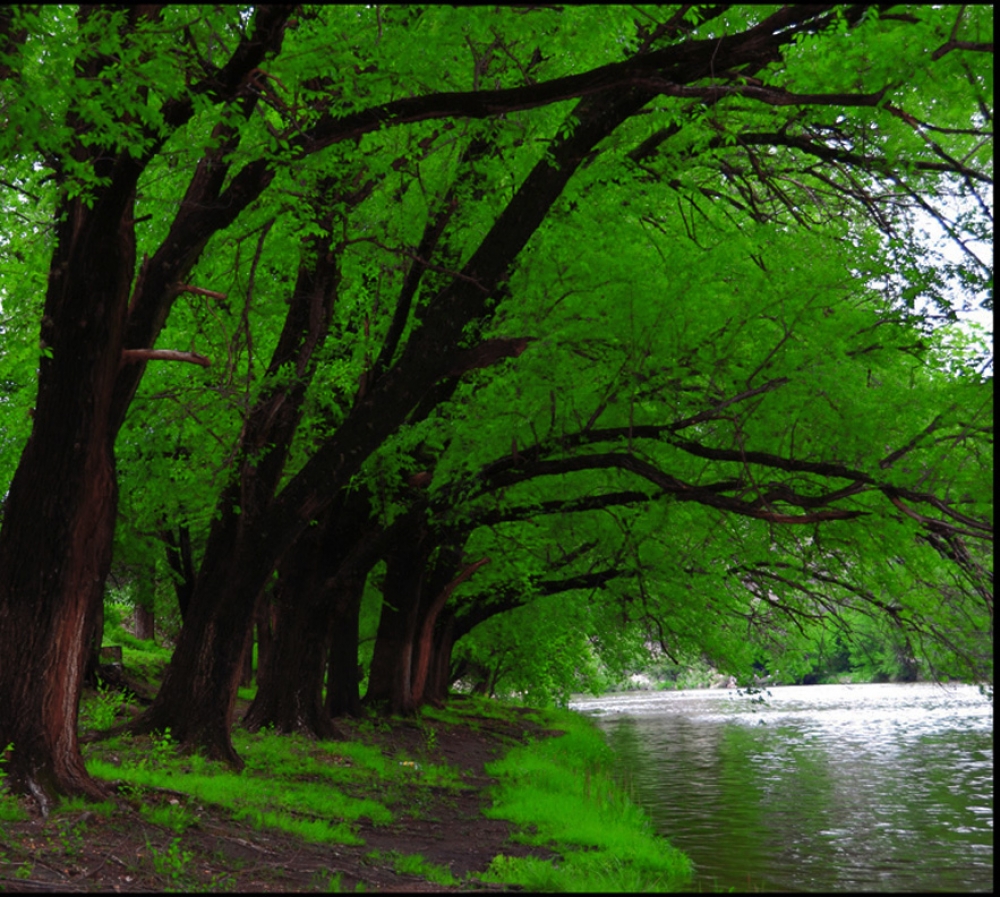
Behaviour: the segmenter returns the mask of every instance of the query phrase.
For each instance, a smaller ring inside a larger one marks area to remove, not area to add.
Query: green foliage
[[[0,751],[0,820],[11,822],[19,821],[29,818],[27,813],[14,795],[8,793],[5,781],[8,775],[4,767],[7,759],[7,754],[13,747],[12,743]]]
[[[99,730],[107,729],[114,725],[121,711],[128,702],[126,695],[119,691],[106,687],[99,687],[96,696],[88,708],[86,704],[82,707],[81,715],[89,720],[92,726]]]
[[[161,642],[181,629],[167,547],[183,531],[197,565],[230,512],[259,547],[344,489],[367,488],[382,528],[419,506],[429,530],[484,566],[449,599],[457,621],[481,619],[454,652],[498,692],[543,705],[621,682],[656,644],[676,669],[694,664],[750,679],[763,665],[786,676],[891,675],[912,658],[922,674],[992,680],[992,488],[992,346],[961,316],[992,304],[992,196],[992,10],[921,6],[888,15],[876,8],[580,7],[317,6],[296,10],[248,70],[227,83],[272,9],[198,5],[157,8],[15,6],[0,44],[0,363],[0,497],[5,496],[31,429],[41,363],[53,350],[40,340],[57,234],[121,186],[131,198],[116,224],[135,239],[135,268],[117,273],[135,291],[165,256],[164,296],[129,315],[157,319],[142,346],[204,354],[211,366],[150,361],[114,443],[119,488],[113,563],[119,589],[106,603],[106,640],[123,647],[126,669],[156,679],[168,658],[121,630],[121,615],[137,604],[155,610]],[[307,356],[272,365],[297,288],[312,290],[320,259],[334,268],[329,324]],[[544,182],[562,146],[625,108],[644,90],[647,98],[591,144],[536,226],[515,220],[511,199]],[[369,665],[383,600],[382,562],[369,573],[361,609],[359,661]],[[297,422],[291,444],[253,436],[252,410],[269,395]],[[528,339],[523,353],[455,375],[453,366],[483,340]],[[467,309],[457,296],[484,271],[483,245],[506,253],[502,272]],[[417,356],[437,371],[415,396],[394,364]],[[88,710],[97,726],[111,721],[118,710],[106,695]],[[256,495],[252,478],[273,461],[278,486]],[[268,517],[275,491],[310,498]],[[750,34],[753,47],[730,65],[715,63]],[[424,493],[409,483],[416,472],[432,475]],[[599,505],[625,489],[640,496]]]
[[[566,711],[550,718],[552,724],[569,730],[561,736],[512,749],[503,759],[487,766],[490,774],[502,777],[489,816],[511,820],[522,828],[516,839],[532,844],[553,845],[563,854],[560,862],[498,856],[484,879],[518,884],[533,890],[560,891],[673,891],[688,879],[691,872],[688,858],[654,834],[648,817],[621,792],[610,775],[612,754],[591,722]]]
[[[425,858],[418,854],[402,854],[396,851],[381,852],[372,850],[365,858],[375,862],[388,862],[397,874],[402,875],[418,876],[433,883],[445,886],[453,886],[459,883],[452,873],[445,867],[428,862]]]

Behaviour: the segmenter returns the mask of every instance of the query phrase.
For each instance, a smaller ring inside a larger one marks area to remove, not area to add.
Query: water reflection
[[[573,707],[596,714],[623,762],[622,776],[663,834],[691,855],[700,873],[693,889],[969,891],[993,889],[992,708],[973,687],[943,687],[921,683],[900,685],[774,687],[764,707],[732,691],[642,693],[576,701]]]

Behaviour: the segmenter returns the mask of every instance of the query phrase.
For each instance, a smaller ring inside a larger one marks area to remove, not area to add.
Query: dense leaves
[[[85,656],[81,646],[112,567],[123,580],[175,586],[185,620],[163,688],[137,729],[169,728],[238,765],[229,737],[234,697],[254,624],[262,657],[256,724],[323,732],[322,698],[338,713],[357,707],[356,657],[363,658],[370,696],[396,711],[441,698],[456,674],[546,697],[625,673],[651,645],[679,660],[702,658],[740,676],[779,666],[800,671],[835,638],[841,652],[877,645],[925,674],[991,678],[992,351],[969,311],[992,306],[992,17],[980,7],[15,7],[0,13],[0,648],[35,627],[16,653],[0,652],[0,703],[25,721],[24,694],[14,682],[33,676],[49,682],[62,707],[76,707]],[[69,775],[45,753],[75,753],[75,713],[16,723],[13,780],[54,793],[86,789],[79,766]],[[26,556],[36,538],[39,564],[89,551],[96,561],[48,579]],[[262,660],[302,646],[295,675]],[[309,707],[310,721],[266,717],[282,706]]]

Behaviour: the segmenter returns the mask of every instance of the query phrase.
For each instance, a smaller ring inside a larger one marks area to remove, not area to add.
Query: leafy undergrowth
[[[662,890],[682,882],[686,859],[648,831],[646,819],[616,791],[603,771],[609,755],[593,725],[574,714],[540,712],[465,697],[413,719],[341,721],[349,740],[318,742],[303,737],[234,731],[234,743],[247,765],[240,775],[197,754],[180,754],[167,733],[152,738],[123,736],[82,745],[90,774],[110,784],[117,798],[101,804],[66,801],[45,820],[31,802],[0,795],[0,889],[113,890],[335,890],[464,889],[511,883],[539,890]],[[111,690],[88,695],[82,719],[89,725],[107,727],[136,711]],[[570,734],[552,739],[554,725]],[[488,807],[494,784],[496,805]]]

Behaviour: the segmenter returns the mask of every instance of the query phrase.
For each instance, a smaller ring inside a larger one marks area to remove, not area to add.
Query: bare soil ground
[[[169,829],[149,823],[126,798],[114,812],[94,812],[85,808],[57,813],[44,820],[33,806],[29,821],[0,822],[0,889],[12,892],[215,890],[267,892],[349,890],[390,891],[435,891],[503,888],[466,877],[486,870],[495,856],[554,856],[551,852],[513,842],[509,823],[484,818],[481,811],[490,804],[486,789],[492,782],[483,765],[530,735],[552,734],[518,714],[509,721],[483,717],[462,726],[424,720],[420,727],[397,719],[363,735],[364,741],[378,744],[390,756],[425,756],[429,762],[451,765],[460,771],[462,787],[457,789],[414,785],[390,824],[377,826],[362,821],[358,831],[364,846],[317,845],[273,829],[259,830],[223,811],[182,794],[158,791],[142,795],[143,803],[168,802],[189,806],[199,820],[180,837]],[[460,884],[447,886],[393,870],[399,856],[419,854],[430,863],[449,869]],[[349,721],[341,725],[353,737],[358,737],[357,726]],[[427,739],[428,725],[435,730],[431,743]]]

